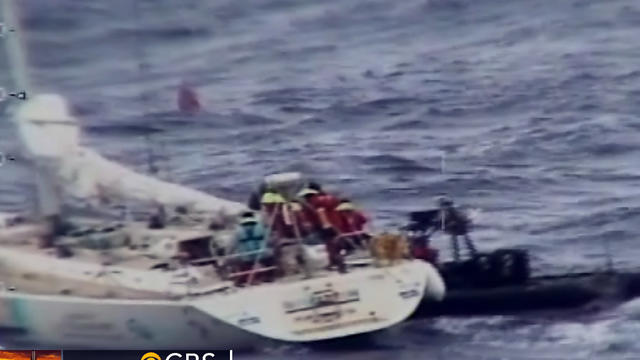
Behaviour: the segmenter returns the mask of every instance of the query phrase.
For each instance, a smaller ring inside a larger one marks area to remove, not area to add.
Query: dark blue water
[[[150,1],[111,1],[23,0],[25,30],[31,56],[31,73],[38,86],[68,95],[83,120],[87,142],[109,156],[144,171],[148,133],[155,145],[162,144],[169,160],[162,162],[163,176],[242,202],[261,176],[272,172],[298,170],[318,177],[330,187],[353,197],[374,216],[379,227],[400,224],[406,211],[433,205],[433,196],[446,191],[463,204],[482,210],[475,236],[479,247],[488,250],[505,245],[526,248],[534,252],[535,269],[547,272],[604,266],[603,241],[610,241],[616,266],[639,265],[640,176],[639,147],[640,45],[640,3],[632,0],[518,0],[294,1],[290,0]],[[380,336],[370,348],[326,353],[297,346],[266,349],[254,357],[364,359],[413,358],[500,359],[632,359],[640,350],[636,337],[640,330],[638,302],[593,318],[500,317],[414,321]],[[0,204],[5,211],[28,208],[30,184],[19,162],[0,167]],[[176,111],[175,94],[182,78],[194,83],[208,113],[187,119]],[[5,120],[0,125],[1,151],[12,151],[16,145]],[[446,153],[445,172],[440,172],[441,153]]]

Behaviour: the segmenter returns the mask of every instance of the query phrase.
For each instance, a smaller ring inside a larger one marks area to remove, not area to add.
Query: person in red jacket
[[[317,217],[318,221],[319,232],[325,244],[329,259],[329,267],[337,267],[338,271],[342,273],[346,272],[346,266],[343,258],[340,252],[343,248],[341,239],[338,237],[339,233],[337,228],[341,220],[336,208],[340,203],[339,199],[332,195],[325,193],[322,189],[318,190],[311,187],[307,187],[297,194],[303,199],[302,204],[312,209]]]
[[[308,237],[317,232],[318,228],[318,222],[313,211],[310,209],[306,209],[298,200],[293,200],[288,203],[292,215],[294,226],[298,231],[300,236],[304,239]]]
[[[337,231],[337,227],[340,226],[341,221],[340,216],[335,209],[340,205],[340,200],[336,197],[330,194],[308,188],[301,191],[304,201],[307,204],[314,210],[317,218],[318,225],[323,229],[332,228]]]
[[[364,228],[368,221],[364,214],[356,209],[349,199],[342,199],[336,210],[340,218],[340,222],[338,229],[341,235],[350,234],[345,240],[352,242],[355,246],[364,247],[369,238],[369,236],[364,232]]]

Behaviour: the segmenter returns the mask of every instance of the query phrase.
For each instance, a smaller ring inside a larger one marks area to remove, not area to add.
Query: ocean
[[[128,1],[21,0],[25,34],[30,54],[29,70],[38,89],[55,91],[68,96],[83,124],[85,141],[107,156],[146,172],[149,147],[158,154],[161,177],[242,202],[265,174],[296,170],[317,178],[329,189],[351,197],[372,216],[378,229],[403,225],[408,211],[431,208],[438,193],[449,193],[458,203],[476,209],[479,214],[473,236],[482,251],[506,246],[529,249],[537,274],[602,268],[606,263],[604,243],[609,243],[616,268],[640,265],[640,186],[639,140],[640,43],[634,40],[640,31],[640,3],[632,0],[482,0],[353,0],[349,1],[235,0]],[[640,302],[631,302],[595,315],[540,315],[426,319],[410,321],[380,335],[366,347],[322,351],[302,346],[275,346],[247,356],[270,359],[416,359],[633,359],[639,351]],[[0,166],[0,211],[26,210],[33,203],[31,178],[19,159]],[[176,94],[181,80],[192,82],[206,111],[193,117],[177,112]],[[0,121],[0,152],[11,154],[18,150],[9,122]],[[11,90],[8,71],[0,71],[0,85]],[[448,253],[446,239],[437,237],[436,244]],[[0,55],[0,69],[6,68],[6,59]]]

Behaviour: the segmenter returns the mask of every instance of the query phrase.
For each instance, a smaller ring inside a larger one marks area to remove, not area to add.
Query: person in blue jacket
[[[242,214],[241,219],[235,234],[233,246],[230,253],[239,255],[235,258],[237,265],[237,271],[241,272],[251,270],[254,265],[261,265],[262,261],[265,257],[265,252],[259,253],[257,251],[266,250],[266,232],[263,225],[251,210]],[[237,283],[242,284],[247,281],[248,275],[237,276]],[[258,273],[254,275],[255,279]]]

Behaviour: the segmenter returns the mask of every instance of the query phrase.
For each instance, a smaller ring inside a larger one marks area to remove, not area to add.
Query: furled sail
[[[21,142],[27,155],[32,161],[40,178],[39,197],[45,213],[55,213],[62,192],[92,202],[100,203],[114,199],[124,199],[171,206],[180,206],[199,212],[208,212],[214,218],[221,220],[237,215],[246,209],[244,204],[223,199],[173,183],[169,183],[134,171],[105,158],[93,150],[79,144],[80,134],[78,120],[70,114],[68,102],[62,96],[55,94],[41,94],[33,97],[20,106],[15,113],[14,119]]]

